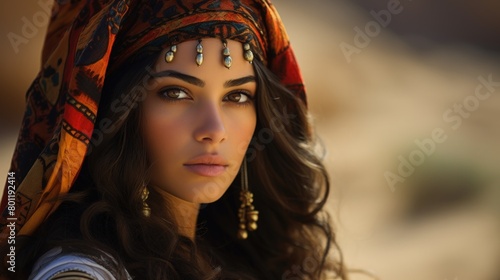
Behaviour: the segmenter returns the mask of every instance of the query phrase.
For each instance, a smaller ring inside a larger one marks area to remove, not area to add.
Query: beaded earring
[[[252,203],[253,203],[253,194],[248,189],[248,183],[247,166],[246,159],[244,159],[242,164],[241,173],[241,186],[240,197],[241,205],[238,212],[239,222],[238,239],[246,239],[248,236],[248,231],[253,231],[257,229],[257,225],[258,217],[259,212],[255,208]]]

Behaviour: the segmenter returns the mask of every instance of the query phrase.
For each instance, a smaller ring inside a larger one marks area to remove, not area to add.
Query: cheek
[[[148,150],[149,156],[152,161],[163,161],[166,159],[171,158],[175,155],[175,151],[178,151],[181,145],[187,141],[182,137],[188,134],[184,131],[185,127],[181,121],[177,121],[167,114],[163,113],[148,112],[144,114],[143,122],[145,142]]]
[[[226,125],[230,133],[230,138],[232,138],[232,143],[236,149],[243,154],[247,148],[250,142],[256,127],[256,113],[254,108],[248,110],[245,114],[236,114],[228,118],[228,121]]]

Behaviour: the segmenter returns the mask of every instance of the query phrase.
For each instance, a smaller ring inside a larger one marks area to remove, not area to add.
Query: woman
[[[19,184],[14,212],[4,211],[1,241],[6,257],[10,251],[8,219],[17,219],[15,273],[7,261],[3,273],[6,279],[179,279],[323,279],[330,271],[343,278],[342,264],[327,260],[334,237],[323,209],[329,190],[328,176],[320,160],[313,150],[313,138],[307,115],[305,93],[299,71],[285,31],[274,7],[267,1],[115,1],[107,3],[57,1],[43,52],[44,67],[28,92],[28,106],[13,162]]]

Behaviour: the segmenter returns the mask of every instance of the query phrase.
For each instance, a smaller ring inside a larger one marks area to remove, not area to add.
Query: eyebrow
[[[255,82],[256,80],[255,76],[251,75],[240,78],[229,80],[224,83],[224,88],[233,87],[239,86],[250,82]]]
[[[205,82],[202,80],[196,77],[178,72],[173,70],[167,70],[151,74],[151,78],[170,77],[179,79],[196,86],[201,87],[205,87]],[[224,84],[224,88],[239,86],[251,82],[255,82],[256,80],[255,76],[250,75],[241,78],[228,80]]]
[[[179,79],[199,87],[204,87],[205,83],[204,81],[193,76],[188,75],[172,70],[167,70],[163,71],[151,74],[152,78],[167,77],[171,77]]]

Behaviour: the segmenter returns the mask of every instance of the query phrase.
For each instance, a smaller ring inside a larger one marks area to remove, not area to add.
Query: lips
[[[194,164],[196,165],[185,165],[186,168],[190,171],[199,175],[209,177],[213,177],[218,176],[224,173],[226,169],[226,166],[218,165],[217,165],[216,165]]]
[[[188,161],[184,165],[188,170],[201,176],[212,177],[218,176],[224,173],[228,165],[227,160],[223,157],[219,155],[207,154],[203,154],[205,155],[198,156]]]

